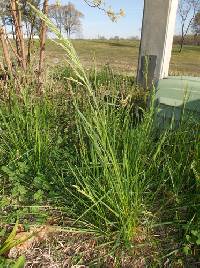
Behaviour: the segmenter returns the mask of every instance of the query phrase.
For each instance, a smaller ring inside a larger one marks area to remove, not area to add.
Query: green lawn
[[[135,75],[137,68],[138,55],[139,47],[139,41],[125,40],[119,41],[111,40],[113,41],[89,40],[74,40],[73,43],[85,67],[89,68],[95,64],[99,67],[103,65],[108,64],[116,71],[123,73],[133,74]],[[182,74],[189,75],[200,76],[200,47],[194,46],[185,46],[181,54],[178,51],[178,46],[174,46],[173,50],[171,63],[170,68],[170,74],[177,75]],[[65,55],[64,51],[60,47],[56,47],[54,43],[48,41],[47,48],[47,52],[50,63],[56,63],[62,61],[64,61]]]

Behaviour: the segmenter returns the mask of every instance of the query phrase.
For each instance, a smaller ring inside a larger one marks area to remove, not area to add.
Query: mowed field
[[[95,66],[99,69],[107,64],[116,72],[135,76],[137,68],[138,57],[139,47],[139,41],[129,40],[72,40],[73,44],[85,68],[89,69]],[[170,65],[170,75],[185,75],[200,76],[200,46],[184,46],[183,52],[179,53],[179,49],[178,45],[173,47],[172,57]],[[50,66],[64,63],[66,58],[65,51],[60,47],[50,40],[49,39],[46,46],[47,50],[47,55],[48,63]],[[38,48],[38,41],[34,41],[36,45],[34,51],[37,60],[38,53],[36,48]],[[2,52],[0,47],[0,60],[2,60]]]
[[[107,64],[111,67],[114,71],[130,75],[136,75],[138,57],[139,47],[139,41],[127,40],[108,40],[74,40],[73,43],[76,50],[83,64],[86,68],[90,68],[94,66],[99,68]],[[200,46],[185,46],[182,52],[179,54],[179,47],[174,45],[173,49],[171,62],[170,67],[170,75],[187,75],[200,76]],[[65,53],[62,48],[56,46],[53,42],[49,41],[47,45],[47,52],[48,60],[50,64],[56,64],[60,62],[64,62],[65,57]]]

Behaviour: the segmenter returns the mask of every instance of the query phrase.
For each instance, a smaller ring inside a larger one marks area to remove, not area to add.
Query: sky
[[[98,36],[103,36],[107,38],[113,37],[115,36],[119,36],[123,38],[136,37],[136,36],[140,37],[141,31],[142,20],[143,10],[143,0],[105,0],[107,8],[110,6],[114,9],[112,10],[119,11],[121,7],[126,13],[125,17],[120,18],[118,21],[113,23],[102,11],[90,7],[82,0],[70,0],[74,4],[77,9],[83,13],[85,17],[82,21],[82,33],[80,37],[87,38],[98,38]],[[61,0],[62,4],[67,4],[68,0]],[[50,4],[55,2],[55,0],[50,0]]]
[[[135,36],[140,36],[141,26],[142,22],[143,4],[143,0],[105,0],[107,7],[111,6],[115,11],[119,11],[121,8],[125,10],[126,16],[119,19],[117,23],[113,23],[102,11],[90,7],[82,0],[71,0],[77,9],[83,13],[85,17],[82,21],[82,36],[85,38],[96,38],[99,36],[103,36],[109,38],[115,36],[119,36],[125,38]],[[69,0],[61,0],[62,4],[67,4]],[[50,0],[50,3],[55,3],[55,0]]]

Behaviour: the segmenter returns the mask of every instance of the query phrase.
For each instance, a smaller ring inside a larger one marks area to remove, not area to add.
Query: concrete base
[[[171,121],[172,117],[175,123],[180,121],[184,114],[185,119],[187,119],[200,122],[200,78],[196,77],[167,77],[169,78],[159,80],[157,88],[156,97],[156,102],[158,105],[158,122],[162,125],[168,124]]]

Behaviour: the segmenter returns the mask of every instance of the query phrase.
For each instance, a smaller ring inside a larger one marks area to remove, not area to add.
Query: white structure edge
[[[138,74],[141,68],[141,57],[144,56],[153,55],[157,56],[157,60],[154,75],[154,79],[157,80],[167,77],[168,75],[172,49],[174,32],[175,30],[176,16],[178,5],[178,0],[145,0],[144,9],[144,13],[142,31],[140,52],[139,59]]]

